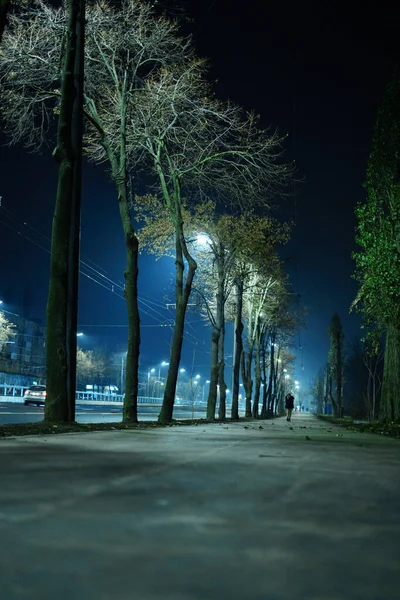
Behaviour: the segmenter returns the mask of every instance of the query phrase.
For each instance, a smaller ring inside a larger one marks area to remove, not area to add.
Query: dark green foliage
[[[378,113],[368,166],[365,186],[367,199],[357,205],[356,214],[358,220],[356,240],[361,249],[353,255],[356,262],[355,278],[360,282],[360,291],[354,304],[362,311],[366,327],[369,331],[367,337],[374,338],[375,345],[380,333],[385,329],[389,320],[399,323],[400,311],[400,137],[400,79],[396,75],[387,88],[385,97]]]
[[[400,223],[400,76],[395,75],[386,90],[383,101],[378,113],[367,171],[366,188],[366,199],[356,207],[356,215],[358,220],[356,240],[361,249],[353,255],[356,262],[356,278],[360,284],[360,290],[353,305],[362,312],[367,333],[366,338],[370,340],[372,352],[377,354],[380,334],[386,333],[385,359],[381,401],[381,419],[388,421],[400,419]]]

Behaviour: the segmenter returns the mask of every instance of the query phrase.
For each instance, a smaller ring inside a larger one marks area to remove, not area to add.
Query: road
[[[0,424],[13,423],[35,422],[43,420],[43,415],[44,411],[43,407],[29,406],[25,406],[22,404],[0,402]],[[122,411],[119,407],[108,406],[104,407],[90,407],[77,405],[76,416],[76,421],[84,423],[107,422],[121,421]],[[148,405],[148,406],[139,405],[139,420],[143,421],[156,420],[160,411],[160,407]],[[177,406],[174,411],[174,418],[179,419],[192,418],[192,411],[190,406],[184,409]],[[194,418],[205,418],[205,411],[194,411]]]
[[[377,435],[354,433],[296,414],[291,424],[282,419],[267,421],[40,436],[0,439],[0,598],[7,600],[133,600],[395,600],[399,599],[400,531],[400,441]]]

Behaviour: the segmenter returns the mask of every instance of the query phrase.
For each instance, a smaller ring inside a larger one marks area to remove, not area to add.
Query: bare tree
[[[182,194],[185,189],[187,195],[194,199],[195,189],[204,194],[211,190],[218,197],[231,205],[265,203],[268,196],[277,190],[290,171],[290,167],[278,165],[278,159],[282,153],[279,135],[258,129],[256,116],[245,114],[235,105],[218,102],[204,78],[204,61],[194,60],[180,68],[162,70],[154,77],[146,80],[143,92],[138,99],[127,141],[132,147],[141,149],[151,160],[154,174],[158,177],[158,185],[175,230],[176,298],[176,318],[171,348],[170,363],[163,404],[159,418],[160,422],[171,422],[177,377],[182,347],[185,315],[197,264],[188,246],[184,233],[182,213]],[[137,161],[142,161],[144,156],[139,156]],[[185,263],[188,269],[185,277]]]
[[[229,215],[221,215],[208,222],[203,221],[202,232],[201,236],[197,238],[200,246],[200,269],[196,289],[201,296],[207,317],[212,327],[211,342],[211,358],[209,391],[207,405],[207,416],[208,420],[214,420],[219,386],[219,407],[218,416],[222,421],[226,416],[225,351],[225,308],[233,286],[232,272],[236,259],[230,237],[231,231],[230,226],[236,217]]]
[[[242,374],[242,379],[246,395],[246,405],[245,416],[258,418],[258,403],[260,390],[261,378],[260,346],[261,338],[267,326],[269,318],[268,309],[268,304],[271,296],[274,297],[275,291],[279,284],[278,280],[274,274],[268,275],[254,265],[252,270],[248,275],[245,285],[243,308],[243,315],[245,323],[246,337],[246,344],[242,354],[241,366]],[[252,375],[252,366],[255,357],[256,400],[254,404],[254,410],[252,410],[252,394],[254,381]]]
[[[140,323],[137,298],[138,256],[138,242],[130,212],[129,173],[143,150],[127,142],[128,131],[134,124],[136,96],[142,94],[146,77],[153,76],[158,68],[179,63],[192,53],[188,43],[177,35],[177,25],[162,17],[156,17],[151,6],[138,0],[122,0],[120,7],[114,7],[102,0],[87,7],[85,59],[85,84],[84,107],[88,125],[85,143],[87,156],[96,163],[107,162],[115,185],[126,250],[125,293],[128,317],[128,346],[124,408],[124,420],[137,421],[138,366],[140,339]],[[29,148],[41,145],[48,137],[54,113],[59,111],[60,93],[60,61],[63,54],[66,13],[64,8],[56,9],[39,0],[18,16],[12,16],[10,34],[4,37],[4,51],[0,59],[0,70],[3,87],[3,114],[12,143],[23,141]]]

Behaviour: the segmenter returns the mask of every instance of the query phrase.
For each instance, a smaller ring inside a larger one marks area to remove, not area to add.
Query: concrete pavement
[[[399,596],[400,549],[400,442],[369,434],[351,433],[304,415],[295,415],[291,424],[284,420],[193,426],[0,439],[0,600],[134,600],[397,600]]]

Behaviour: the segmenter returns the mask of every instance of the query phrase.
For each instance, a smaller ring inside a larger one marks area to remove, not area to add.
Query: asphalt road
[[[290,424],[284,419],[269,421],[40,436],[0,439],[0,599],[11,600],[213,600],[399,600],[400,533],[400,441],[377,435],[354,433],[296,414]]]
[[[37,422],[43,420],[44,407],[26,406],[22,404],[0,402],[0,424],[13,423]],[[77,405],[76,410],[76,421],[86,423],[111,422],[116,422],[121,421],[122,411],[119,407],[114,407],[110,406],[106,407],[87,407],[81,405]],[[157,420],[161,408],[157,406],[139,406],[139,420],[144,421]],[[181,409],[178,405],[174,411],[174,418],[179,419],[192,418],[192,408]],[[205,418],[205,411],[194,411],[194,418]]]

